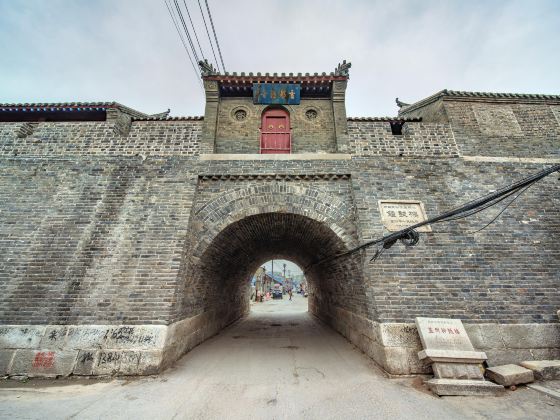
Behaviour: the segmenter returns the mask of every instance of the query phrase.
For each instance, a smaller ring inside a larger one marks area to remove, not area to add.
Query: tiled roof
[[[255,73],[251,72],[247,73],[243,72],[239,73],[235,72],[231,73],[227,72],[220,74],[207,59],[198,63],[202,73],[202,77],[207,80],[217,80],[224,81],[244,79],[249,79],[255,82],[272,81],[304,81],[321,79],[322,80],[346,80],[349,76],[349,70],[351,67],[351,63],[344,60],[336,66],[334,72],[326,73],[327,72],[319,73],[263,73],[259,72]]]
[[[443,96],[466,97],[496,98],[510,98],[533,99],[560,99],[560,95],[531,94],[515,93],[506,93],[484,92],[455,91],[445,89],[439,92]]]
[[[350,121],[360,121],[383,122],[392,122],[396,121],[405,122],[419,122],[423,119],[419,117],[400,117],[348,117],[347,120]]]
[[[531,102],[554,101],[560,101],[560,95],[531,94],[517,93],[476,92],[462,91],[457,91],[445,89],[414,103],[402,107],[399,113],[406,113],[414,109],[420,108],[441,98],[445,97],[468,100],[480,100],[489,99],[495,101],[507,102],[510,101],[527,101]]]
[[[45,111],[63,111],[67,112],[76,111],[98,111],[110,108],[116,108],[129,115],[135,118],[140,118],[147,117],[147,114],[138,111],[116,102],[59,102],[55,103],[0,103],[0,112],[7,112],[22,111],[26,112]]]
[[[229,73],[229,72],[222,73],[224,74],[219,73],[215,75],[210,75],[205,77],[212,77],[219,76],[223,77],[227,76],[240,77],[251,77],[256,78],[260,77],[267,78],[291,78],[298,77],[296,78],[309,77],[325,77],[329,76],[338,77],[346,77],[337,75],[333,72],[328,73],[324,72],[320,73],[314,72],[316,73],[263,73],[259,72],[255,73],[251,72],[247,73],[243,72],[238,73],[236,72]]]
[[[138,118],[133,118],[134,121],[200,121],[204,120],[204,116],[188,116],[162,117],[146,116],[148,117]]]

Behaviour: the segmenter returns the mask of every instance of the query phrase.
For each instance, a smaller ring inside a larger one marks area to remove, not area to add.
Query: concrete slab
[[[9,372],[12,375],[24,374],[30,376],[68,376],[73,370],[78,353],[77,351],[38,350],[20,349],[22,350],[16,350]]]
[[[52,326],[47,326],[44,333],[39,345],[39,348],[44,349],[55,349],[62,350],[65,345],[66,337],[68,330],[67,326],[54,325]]]
[[[539,361],[525,361],[521,363],[521,367],[522,366],[533,371],[536,380],[551,380],[560,379],[560,360],[541,360]]]
[[[141,351],[140,354],[140,359],[137,366],[137,370],[138,374],[143,375],[152,375],[158,373],[162,362],[163,352],[161,351]]]
[[[97,361],[98,351],[94,350],[81,350],[78,354],[76,363],[73,372],[74,375],[84,375],[88,376],[93,374],[93,368]]]
[[[533,324],[505,324],[500,326],[503,340],[506,348],[516,349],[545,348],[556,348],[560,342],[560,324],[555,323],[547,324]]]
[[[497,366],[486,369],[485,376],[490,380],[504,386],[509,386],[533,382],[534,378],[533,371],[517,365],[511,364],[506,365]]]
[[[164,343],[167,327],[162,325],[157,325],[153,326],[119,326],[114,328],[110,328],[108,332],[104,347],[108,349],[124,349],[129,350],[152,349],[161,349]]]
[[[66,339],[66,348],[71,349],[76,349],[80,350],[85,349],[99,349],[103,348],[105,339],[109,329],[107,326],[101,325],[88,325],[86,326],[70,326],[68,332]]]
[[[4,326],[0,326],[0,348],[5,349],[29,349],[38,348],[40,342],[46,328],[45,326],[31,326],[9,325]]]
[[[96,375],[109,376],[116,375],[120,370],[122,354],[124,352],[116,351],[99,351],[97,354],[97,358],[96,362],[93,366],[93,374]]]
[[[435,378],[427,381],[425,383],[431,391],[440,396],[464,396],[487,395],[497,396],[504,392],[504,387],[488,381],[480,380],[449,379],[443,378]]]
[[[15,352],[15,350],[0,350],[0,375],[4,375],[8,373],[10,364],[11,364],[13,356]]]
[[[138,375],[138,365],[141,356],[141,352],[133,351],[126,351],[122,353],[121,361],[118,374],[123,375]]]
[[[538,384],[529,384],[528,387],[539,392],[549,396],[555,399],[560,400],[560,392],[556,390],[549,388],[549,387]]]

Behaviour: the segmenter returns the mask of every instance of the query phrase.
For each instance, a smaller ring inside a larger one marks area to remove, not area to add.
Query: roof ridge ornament
[[[395,100],[397,105],[399,108],[403,108],[408,106],[411,104],[400,101],[398,97]]]
[[[343,60],[343,62],[338,64],[338,65],[335,69],[334,75],[337,76],[344,76],[349,77],[349,70],[351,67],[351,63],[346,61],[347,60]]]
[[[211,63],[206,59],[198,61],[198,64],[201,71],[202,76],[208,76],[217,75],[218,73]]]
[[[169,115],[170,111],[169,107],[168,110],[160,113],[152,114],[147,117],[151,118],[167,118]]]

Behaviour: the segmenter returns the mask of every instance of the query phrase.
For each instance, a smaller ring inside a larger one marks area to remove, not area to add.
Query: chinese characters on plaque
[[[433,392],[439,395],[494,395],[503,390],[502,386],[484,380],[484,370],[482,363],[488,358],[484,352],[475,350],[460,319],[416,317],[415,322],[423,348],[418,354],[419,360],[431,365],[435,377],[424,382]]]
[[[261,83],[253,83],[253,100],[254,104],[281,104],[296,105],[300,104],[300,85],[296,84]]]
[[[427,220],[426,214],[423,204],[419,201],[397,200],[380,200],[379,205],[381,220],[387,230],[392,232],[401,230],[410,226]],[[416,229],[419,232],[432,232],[429,224]]]
[[[420,317],[416,319],[416,323],[420,337],[425,349],[452,350],[465,350],[470,351],[474,350],[461,320],[441,318],[426,318]]]

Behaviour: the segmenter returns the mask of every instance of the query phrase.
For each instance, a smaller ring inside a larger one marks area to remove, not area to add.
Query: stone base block
[[[533,371],[517,365],[509,364],[510,365],[497,366],[488,368],[485,373],[486,377],[490,380],[504,386],[509,386],[533,382],[534,378]]]
[[[25,374],[29,376],[41,376],[45,377],[62,376],[68,376],[72,371],[79,351],[66,351],[34,350],[22,349],[16,351],[9,371],[11,375]]]
[[[560,360],[542,360],[538,361],[526,361],[519,363],[524,367],[533,371],[535,379],[540,380],[551,380],[560,379]]]
[[[504,387],[484,380],[471,380],[449,379],[440,379],[434,378],[425,382],[431,391],[440,396],[463,396],[482,395],[480,396],[491,395],[496,396],[504,392]]]
[[[13,356],[15,352],[14,350],[0,350],[0,375],[4,375],[8,373],[11,362],[13,358]]]

